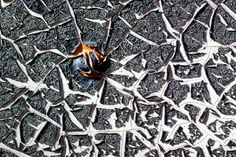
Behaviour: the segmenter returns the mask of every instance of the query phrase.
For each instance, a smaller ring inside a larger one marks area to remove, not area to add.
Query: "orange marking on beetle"
[[[95,52],[96,54],[96,56],[98,60],[104,60],[105,58],[104,54],[96,47],[91,47],[86,44],[82,43],[84,44],[80,44],[79,46],[72,54],[73,57],[77,57],[81,55],[84,55],[82,56],[86,57],[86,53],[87,54]]]

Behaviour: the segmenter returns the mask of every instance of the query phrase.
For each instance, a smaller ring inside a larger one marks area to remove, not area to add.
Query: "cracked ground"
[[[236,157],[236,82],[235,78],[236,70],[236,0],[230,0],[86,0],[0,0],[0,156],[9,157],[19,156],[24,157],[50,156],[55,157],[115,156],[119,157],[148,156],[159,157]],[[67,58],[76,48],[79,44],[86,40],[95,42],[104,49],[104,53],[110,57],[111,64],[106,76],[101,80],[86,79],[72,72],[70,68],[71,60]]]

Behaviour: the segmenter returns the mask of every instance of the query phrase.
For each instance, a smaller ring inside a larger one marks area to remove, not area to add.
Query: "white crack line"
[[[29,13],[30,14],[35,17],[39,18],[44,21],[44,23],[48,26],[46,27],[51,28],[49,24],[47,22],[42,15],[35,12],[30,9],[29,8],[25,3],[23,0],[21,0],[21,1],[26,9]]]
[[[21,143],[22,144],[23,144],[22,140],[21,129],[21,122],[17,119],[15,120],[17,121],[16,128],[14,129],[15,133],[16,138],[15,136],[17,146],[18,146],[19,149]],[[22,116],[21,119],[23,119],[29,114],[31,113],[28,112]]]
[[[126,132],[124,132],[120,134],[122,138],[121,137],[120,148],[120,157],[125,157],[125,153],[126,143]]]
[[[128,76],[130,78],[134,77],[134,74],[124,69],[124,66],[122,66],[122,67],[116,70],[111,73],[113,75],[126,76]]]
[[[217,9],[218,5],[217,5],[211,0],[205,0],[215,11]]]
[[[125,6],[134,0],[120,0],[119,3]]]
[[[137,20],[139,20],[146,16],[147,15],[152,12],[158,11],[160,8],[158,5],[154,5],[152,8],[143,14],[144,13],[137,14],[139,13],[135,13],[135,16]]]
[[[13,104],[15,104],[15,102],[16,102],[22,97],[24,97],[24,94],[28,92],[28,89],[22,89],[18,94],[17,92],[17,96],[13,98],[11,98],[13,99],[9,101],[5,104],[3,105],[5,106],[1,106],[0,111],[3,111],[7,109],[10,109]]]
[[[221,3],[221,5],[230,16],[235,20],[236,20],[236,13],[235,13],[228,7],[223,3]]]
[[[1,28],[0,31],[0,49],[2,46],[2,37]]]
[[[11,84],[19,88],[26,88],[30,90],[30,91],[37,92],[37,91],[45,88],[48,89],[47,85],[39,81],[40,82],[34,82],[30,77],[27,72],[26,68],[17,58],[16,60],[18,65],[22,71],[26,76],[27,78],[27,82],[22,82],[14,80],[10,78],[6,78],[7,81]]]
[[[126,21],[123,17],[119,16],[117,17],[122,20],[129,28],[133,28],[132,27],[128,22],[129,21]]]
[[[108,11],[101,7],[98,7],[93,5],[91,6],[82,6],[80,7],[81,9],[92,10],[96,9],[103,10],[103,11],[108,12]]]
[[[186,62],[190,62],[190,61],[187,55],[187,52],[184,46],[183,39],[183,33],[187,30],[194,20],[196,16],[199,12],[200,11],[206,6],[206,3],[203,4],[199,7],[197,9],[194,13],[191,19],[188,21],[186,23],[182,28],[183,30],[180,35],[179,42],[180,40],[180,50],[181,54]]]
[[[78,120],[74,115],[72,112],[73,111],[65,101],[64,101],[62,106],[63,106],[65,110],[68,114],[68,116],[72,123],[76,125],[78,128],[83,130],[84,132],[85,128],[84,127]]]
[[[68,95],[73,94],[78,94],[92,99],[93,97],[93,96],[86,92],[74,91],[70,89],[68,84],[69,82],[67,78],[65,76],[62,70],[59,65],[55,65],[57,68],[60,76],[61,82],[61,84],[60,84],[62,88],[63,92],[63,98],[66,98]]]
[[[14,0],[8,1],[1,0],[0,3],[1,7],[0,5],[0,8],[4,8],[8,6],[12,3],[14,2]]]
[[[8,151],[20,157],[30,157],[30,156],[24,153],[10,147],[2,143],[0,143],[0,148]]]
[[[203,4],[199,7],[197,8],[193,15],[191,19],[187,21],[185,25],[181,28],[184,30],[180,33],[182,34],[187,30],[194,20],[197,15],[206,5],[206,3]]]
[[[74,12],[72,7],[69,1],[70,0],[65,0],[67,4],[70,14],[73,20],[74,25],[75,25],[78,37],[79,37],[80,43],[82,43],[81,31],[78,25],[77,24]]]
[[[18,41],[24,38],[25,38],[30,35],[33,35],[45,32],[48,32],[53,29],[66,23],[67,23],[73,19],[69,18],[67,19],[64,20],[64,21],[57,23],[54,25],[50,26],[50,28],[35,30],[31,30],[27,32],[23,32],[15,41]]]
[[[120,64],[125,65],[131,60],[132,60],[140,54],[138,53],[134,54],[132,54],[125,57],[121,60],[119,62]]]
[[[32,107],[31,106],[26,100],[26,104],[27,102],[29,112],[33,113],[40,117],[44,119],[48,122],[59,128],[63,127],[61,126],[63,125],[61,125],[49,117],[47,116],[49,115],[46,115],[36,110]]]
[[[125,91],[130,91],[129,88],[126,87],[119,83],[108,77],[106,79],[108,83],[110,83],[115,89],[121,93],[130,97],[134,97],[132,95]]]
[[[130,29],[130,34],[139,39],[145,42],[150,45],[154,46],[158,46],[158,44],[152,41],[145,38],[131,30]]]
[[[63,139],[64,143],[64,148],[61,155],[66,157],[67,155],[69,157],[71,155],[70,151],[69,142],[66,136],[65,135]]]
[[[162,4],[162,1],[159,1],[160,9],[159,9],[162,14],[161,15],[166,27],[166,28],[170,34],[176,38],[176,39],[180,39],[175,35],[178,34],[179,36],[179,32],[172,27],[169,21],[165,15],[164,12]]]
[[[14,40],[7,37],[0,33],[0,39],[6,40],[12,44],[19,56],[23,59],[24,59],[24,57],[19,47],[15,42]]]
[[[236,79],[233,80],[235,81],[233,81],[228,85],[226,87],[222,93],[221,94],[216,100],[213,104],[213,105],[216,110],[217,105],[219,104],[222,99],[222,98],[232,87],[236,85]]]
[[[48,121],[43,121],[45,122],[41,122],[38,126],[34,126],[34,125],[29,123],[29,127],[30,125],[32,127],[36,130],[34,135],[29,140],[25,145],[26,147],[30,147],[36,144],[35,140],[36,140],[45,126],[46,126],[47,122]]]
[[[97,19],[85,18],[84,19],[93,23],[97,23],[101,25],[103,28],[103,24],[107,22],[106,20]]]
[[[90,120],[91,122],[95,122],[96,117],[97,113],[97,108],[101,108],[105,105],[101,104],[101,101],[104,90],[105,84],[105,81],[103,81],[102,85],[99,91],[98,92],[96,91],[94,98],[94,102],[91,104],[95,106],[94,107],[92,110],[92,114],[90,116]],[[93,128],[92,123],[90,123],[88,129],[89,127],[89,131],[91,128],[92,126]]]

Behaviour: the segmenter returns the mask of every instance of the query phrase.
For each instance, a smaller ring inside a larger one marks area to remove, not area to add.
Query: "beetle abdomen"
[[[76,71],[77,70],[85,72],[89,72],[90,70],[90,69],[86,61],[83,57],[84,56],[79,56],[81,57],[78,57],[72,61],[72,65],[71,66],[72,71]]]
[[[107,71],[107,70],[110,66],[110,61],[107,57],[104,61],[99,63],[99,65],[94,67],[94,70],[99,71],[97,72],[103,73]]]

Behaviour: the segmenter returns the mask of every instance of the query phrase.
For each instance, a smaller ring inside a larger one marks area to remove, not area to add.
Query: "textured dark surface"
[[[39,156],[152,156],[210,156],[219,157],[223,156],[232,157],[236,155],[236,82],[235,78],[236,66],[236,0],[109,0],[85,0],[81,1],[73,0],[2,0],[0,11],[0,156],[30,156],[34,157]],[[70,69],[71,60],[67,58],[82,41],[96,41],[97,45],[111,58],[111,65],[106,77],[100,81],[83,78],[77,73],[73,73]]]

